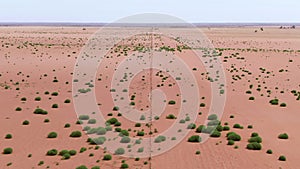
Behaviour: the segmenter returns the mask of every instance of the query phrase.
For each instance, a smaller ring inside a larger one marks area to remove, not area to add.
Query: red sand
[[[189,134],[179,145],[167,152],[149,159],[143,159],[136,161],[114,155],[112,161],[102,161],[104,152],[101,148],[94,151],[95,145],[89,145],[86,141],[88,137],[84,135],[80,138],[70,138],[69,134],[75,130],[82,130],[81,126],[75,124],[77,118],[73,104],[64,104],[65,99],[72,99],[72,74],[78,54],[88,39],[97,29],[92,27],[85,30],[81,28],[27,27],[2,27],[0,33],[1,40],[0,53],[0,96],[1,110],[0,151],[7,147],[12,147],[14,152],[10,155],[1,154],[0,168],[47,168],[74,168],[83,164],[89,167],[96,166],[107,169],[114,168],[119,168],[123,159],[132,168],[176,169],[187,168],[270,168],[297,168],[300,163],[298,159],[300,142],[300,137],[297,131],[299,103],[290,91],[295,90],[299,91],[300,47],[300,29],[281,30],[277,28],[265,28],[263,32],[259,31],[255,33],[256,28],[221,28],[201,29],[217,48],[231,48],[222,52],[221,61],[232,54],[239,53],[237,57],[229,58],[223,63],[227,80],[226,88],[227,94],[225,109],[221,120],[222,124],[227,121],[231,129],[242,136],[242,141],[234,143],[240,148],[236,149],[227,145],[226,135],[227,131],[223,131],[221,138],[211,138],[203,144],[190,143],[186,141],[189,136],[197,134],[192,130]],[[258,132],[263,139],[261,151],[252,151],[245,148],[252,132]],[[54,148],[59,150],[66,149],[77,149],[77,154],[68,160],[61,160],[61,156],[46,156],[46,152]],[[210,95],[206,89],[208,82],[203,77],[198,79],[201,84],[200,92],[204,91],[206,106],[203,110],[203,114],[208,112]],[[168,109],[161,116],[162,121],[152,123],[161,132],[173,123],[164,118],[173,109]],[[281,103],[285,102],[288,107],[271,106],[268,101],[277,97]],[[176,84],[173,89],[163,87],[167,97],[176,97],[174,91],[178,91]],[[37,106],[48,111],[48,115],[37,115],[32,113]],[[141,91],[141,98],[142,104],[136,104],[138,108],[147,107],[147,99]],[[277,138],[278,134],[287,132],[289,136],[289,140],[281,140]],[[206,115],[199,115],[195,125],[199,126],[206,119]],[[48,139],[47,134],[52,131],[56,131],[59,136],[54,139]],[[129,93],[133,93],[139,86],[140,74]],[[134,123],[127,123],[123,121],[121,127],[133,129]],[[245,129],[235,129],[231,126],[236,123],[241,124]],[[286,156],[287,162],[277,161],[280,155]],[[78,153],[81,147],[92,147],[83,153]],[[242,80],[233,80],[232,75],[239,75]],[[188,32],[187,28],[176,30],[184,34]],[[24,120],[29,120],[30,124],[26,126],[21,125]],[[111,111],[112,105],[107,105],[105,113]],[[59,105],[58,109],[50,108],[55,102]],[[273,155],[266,154],[267,149],[273,149]],[[14,138],[8,139],[4,138],[9,132]],[[60,92],[58,96],[50,96],[54,91]],[[65,123],[71,123],[71,128],[64,128]],[[193,60],[188,60],[189,67],[193,67]],[[34,97],[41,96],[41,101],[34,101]],[[21,97],[27,97],[26,103],[21,101]],[[16,107],[21,107],[23,111],[15,111]],[[253,125],[253,129],[246,129],[249,124]],[[57,83],[52,83],[55,77],[59,79]],[[38,166],[39,161],[44,161],[43,166]],[[246,94],[246,90],[251,90],[253,94]],[[250,96],[256,97],[254,101],[249,100]],[[258,85],[261,85],[261,92],[257,91]],[[42,122],[47,118],[51,121],[48,123]],[[202,151],[200,155],[194,154],[198,150]],[[247,70],[253,74],[248,74],[241,70]],[[259,68],[267,69],[264,74]],[[249,89],[249,84],[253,84],[253,89]],[[44,91],[49,91],[50,95],[45,95]],[[94,153],[94,157],[89,157],[89,153]],[[96,86],[100,95],[102,90]],[[237,69],[230,72],[232,66]],[[279,72],[280,68],[288,71]],[[199,72],[203,72],[203,68],[199,68]],[[272,90],[269,95],[266,90]],[[32,153],[32,158],[26,157]],[[245,59],[236,59],[243,56]],[[171,84],[175,79],[170,79]],[[228,117],[234,114],[234,118]],[[145,131],[150,129],[143,127]],[[100,96],[97,101],[101,102]],[[144,165],[145,160],[149,163]],[[270,74],[265,73],[270,70]],[[6,165],[12,163],[10,167]]]

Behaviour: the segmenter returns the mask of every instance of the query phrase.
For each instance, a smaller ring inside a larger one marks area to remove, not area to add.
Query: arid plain
[[[187,168],[194,169],[203,168],[207,169],[226,168],[272,168],[295,169],[300,165],[299,158],[300,137],[298,128],[300,115],[300,29],[280,29],[276,27],[261,27],[199,28],[210,41],[215,49],[213,55],[221,61],[226,79],[222,92],[226,91],[226,100],[224,110],[216,115],[207,116],[211,105],[211,91],[210,84],[214,83],[205,69],[192,58],[191,48],[184,46],[179,47],[176,43],[180,41],[180,37],[173,42],[160,36],[153,42],[158,51],[175,54],[183,60],[196,78],[199,89],[200,101],[196,113],[197,117],[195,123],[185,119],[179,122],[188,126],[188,133],[180,143],[164,153],[150,158],[122,157],[122,153],[111,152],[91,141],[85,133],[91,131],[95,122],[92,114],[79,116],[75,111],[73,84],[77,82],[73,74],[78,58],[90,38],[99,28],[87,27],[0,27],[0,128],[0,168],[28,169],[33,168],[61,168],[74,169],[80,166],[94,169],[98,167],[102,169],[127,168],[180,169]],[[169,72],[161,72],[156,69],[136,74],[127,94],[131,101],[129,105],[144,112],[151,107],[148,90],[159,89],[165,93],[167,103],[163,112],[152,123],[136,123],[125,119],[118,107],[113,106],[111,82],[118,63],[131,56],[131,50],[141,52],[152,44],[143,44],[136,36],[138,46],[130,46],[134,43],[125,42],[108,49],[109,58],[100,65],[94,80],[87,84],[89,90],[85,89],[76,91],[82,95],[95,91],[99,107],[103,112],[105,119],[110,120],[111,128],[105,128],[105,132],[120,132],[127,136],[138,138],[155,137],[175,123],[181,103],[180,86],[176,83],[179,79],[170,76]],[[189,28],[163,28],[169,32],[174,31],[189,35]],[[209,126],[202,126],[207,118],[218,127],[211,132],[207,132]],[[202,143],[197,137],[201,133],[209,133],[209,139]],[[177,138],[161,137],[157,142],[171,142]],[[83,127],[80,123],[91,124],[92,127]],[[113,27],[111,34],[118,29]],[[100,136],[100,129],[96,131]]]

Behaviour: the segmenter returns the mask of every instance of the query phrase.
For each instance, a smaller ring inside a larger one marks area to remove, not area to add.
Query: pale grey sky
[[[300,22],[300,0],[212,0],[208,0],[204,1],[200,0],[0,0],[0,22],[112,22],[124,17],[141,13],[159,13],[171,15],[180,18],[189,22]]]

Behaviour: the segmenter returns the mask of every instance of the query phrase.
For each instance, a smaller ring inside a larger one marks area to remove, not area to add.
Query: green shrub
[[[234,123],[233,128],[237,128],[241,129],[243,127],[239,124],[235,124]]]
[[[76,167],[76,169],[88,169],[85,165],[81,165],[81,166]]]
[[[22,100],[20,101],[26,101],[27,100],[26,97],[24,97],[20,99]]]
[[[138,131],[137,134],[137,136],[144,136],[144,132],[142,131]]]
[[[101,145],[106,141],[106,138],[104,137],[97,137],[99,138],[95,138],[90,141],[90,144],[94,144]]]
[[[221,133],[218,131],[216,130],[212,132],[210,136],[211,137],[215,137],[216,138],[221,136]]]
[[[137,123],[136,122],[135,127],[141,127],[141,123]]]
[[[197,127],[196,131],[197,133],[201,133],[203,130],[204,128],[205,130],[205,126],[203,125],[201,125]]]
[[[82,153],[87,150],[85,147],[81,147],[79,152]]]
[[[69,153],[72,157],[73,156],[77,154],[76,150],[70,150]]]
[[[83,124],[83,121],[82,120],[78,120],[77,119],[76,124]]]
[[[197,155],[201,154],[201,153],[198,149],[195,154]]]
[[[105,156],[104,154],[103,160],[108,161],[112,159],[112,156],[108,154],[106,154]]]
[[[217,120],[218,118],[219,117],[215,114],[212,114],[208,116],[208,120]]]
[[[41,99],[41,97],[37,97],[36,96],[35,101],[40,101]]]
[[[100,167],[98,166],[94,166],[90,169],[100,169]]]
[[[89,120],[89,116],[87,115],[80,115],[79,118],[79,120]]]
[[[129,168],[128,164],[124,163],[121,165],[121,167],[122,169],[127,168]]]
[[[281,139],[288,139],[289,138],[287,133],[283,133],[279,135],[278,138]]]
[[[81,137],[82,135],[80,131],[73,131],[70,135],[70,137]]]
[[[58,108],[58,104],[54,104],[53,103],[52,108]]]
[[[97,135],[105,135],[107,131],[105,128],[101,127],[100,127],[96,129],[97,131],[96,130]]]
[[[251,134],[251,137],[255,137],[259,136],[258,133],[254,132]]]
[[[234,145],[234,140],[228,140],[227,146],[228,145]]]
[[[70,159],[71,155],[69,153],[65,153],[63,156],[63,158],[64,160],[69,159]]]
[[[125,136],[129,136],[129,132],[126,130],[121,130],[119,135],[122,137]]]
[[[223,131],[223,127],[220,125],[219,124],[216,128],[216,130],[220,132]]]
[[[88,122],[88,124],[95,124],[96,123],[96,119],[89,119]]]
[[[261,150],[262,147],[260,143],[254,142],[247,144],[247,149],[252,150]]]
[[[249,143],[251,143],[255,142],[260,143],[262,142],[262,138],[258,136],[254,137],[252,137],[249,139],[248,140]]]
[[[4,154],[11,154],[13,151],[13,149],[9,147],[10,148],[4,148],[3,153]]]
[[[64,126],[64,128],[69,128],[71,125],[68,123],[67,122]]]
[[[280,107],[286,107],[288,105],[286,103],[282,103],[281,102]]]
[[[120,123],[119,121],[115,123],[114,126],[121,126],[121,121]]]
[[[252,125],[248,125],[247,127],[248,129],[252,129],[254,127]]]
[[[286,157],[282,155],[277,159],[280,161],[286,161]]]
[[[54,156],[57,155],[58,151],[56,149],[52,149],[46,152],[48,153],[46,155],[50,156]]]
[[[220,125],[221,122],[218,120],[212,120],[208,122],[207,125],[209,126],[213,126]]]
[[[200,103],[200,107],[205,107],[205,103]]]
[[[230,127],[228,126],[224,126],[223,129],[223,131],[229,131],[230,129]]]
[[[249,97],[249,100],[255,100],[255,98],[253,97]]]
[[[201,137],[197,135],[195,135],[191,136],[188,140],[188,142],[201,142],[202,140],[202,138]]]
[[[14,110],[17,111],[22,111],[22,108],[20,107],[18,107]]]
[[[58,92],[54,92],[50,95],[54,96],[58,96]]]
[[[114,124],[119,121],[115,118],[112,118],[108,120],[107,119],[106,123],[110,124]]]
[[[187,128],[188,129],[195,129],[196,127],[197,126],[193,123],[192,123],[188,125]]]
[[[48,113],[48,112],[40,108],[36,108],[38,109],[34,109],[36,110],[32,113],[36,114],[47,115]]]
[[[168,119],[176,119],[176,116],[172,114],[170,114],[165,118]]]
[[[272,154],[274,152],[270,149],[269,149],[265,152],[268,154]]]
[[[121,155],[125,153],[125,150],[122,148],[117,148],[119,149],[115,150],[115,154],[117,155]]]
[[[57,133],[55,132],[50,132],[47,137],[48,138],[56,138],[57,137]]]
[[[63,102],[66,103],[70,103],[72,101],[69,99],[67,99]]]
[[[100,167],[99,166],[95,166],[90,169],[100,169]]]
[[[64,156],[62,155],[66,154],[70,152],[67,150],[61,150],[59,153],[60,156]]]
[[[279,100],[277,99],[272,99],[274,100],[270,100],[269,103],[272,105],[278,105]]]
[[[11,139],[12,137],[12,135],[10,134],[6,134],[5,139]]]
[[[234,115],[230,115],[230,118],[234,118]]]
[[[171,100],[167,103],[170,105],[173,105],[177,103],[173,100]]]
[[[132,140],[127,136],[123,137],[122,137],[120,142],[123,143],[128,143]]]
[[[45,123],[47,123],[51,121],[49,119],[45,119],[44,122]]]
[[[166,140],[166,137],[164,136],[159,136],[155,138],[154,142],[156,143],[160,143]]]
[[[119,109],[119,107],[118,106],[114,106],[113,109],[113,111],[118,111]]]
[[[29,125],[30,122],[27,120],[25,120],[25,122],[24,120],[22,124],[25,125]]]
[[[227,136],[227,140],[240,141],[241,140],[241,136],[237,134],[234,132],[231,132],[227,133],[227,134],[226,138]]]

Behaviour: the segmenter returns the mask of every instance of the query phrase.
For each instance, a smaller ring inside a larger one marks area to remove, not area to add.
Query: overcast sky
[[[121,18],[132,15],[142,13],[159,13],[171,15],[182,19],[188,22],[268,22],[300,22],[300,0],[208,0],[204,1],[200,0],[0,0],[0,22],[113,22]]]

